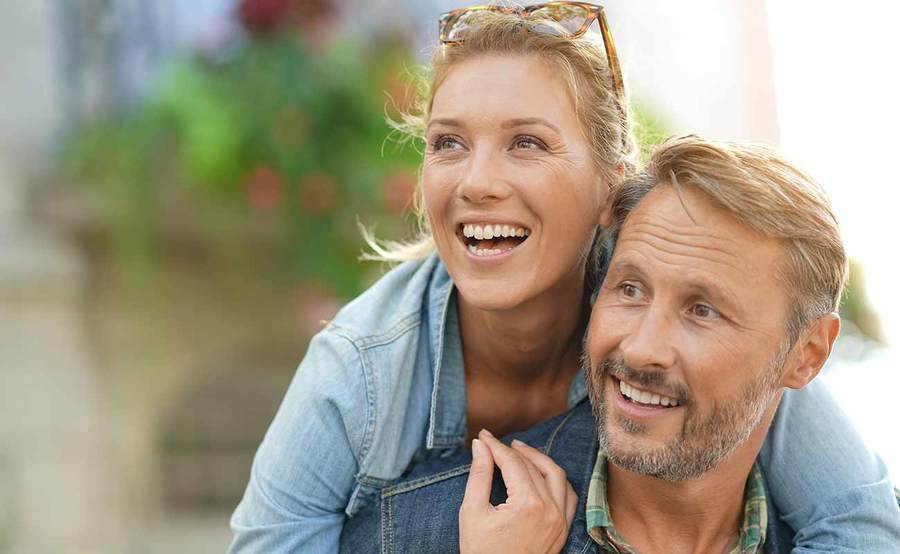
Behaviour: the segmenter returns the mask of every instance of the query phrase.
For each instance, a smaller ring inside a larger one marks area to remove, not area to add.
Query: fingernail
[[[515,446],[528,446],[527,444],[517,439],[515,439],[512,441],[512,445]]]
[[[494,438],[493,434],[489,431],[486,429],[482,429],[481,432],[485,434],[489,437]]]
[[[478,439],[473,439],[472,443],[473,459],[477,459],[481,457],[483,445],[481,443]]]

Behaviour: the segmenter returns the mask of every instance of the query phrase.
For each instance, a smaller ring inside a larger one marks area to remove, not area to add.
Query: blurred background
[[[356,261],[363,246],[358,221],[387,238],[403,238],[413,225],[408,213],[420,154],[389,139],[385,119],[409,103],[409,75],[436,43],[438,13],[467,3],[435,0],[0,0],[0,423],[0,552],[224,552],[230,539],[227,520],[246,484],[251,458],[312,335],[339,307],[378,277],[385,268]],[[900,480],[895,391],[900,389],[900,263],[894,247],[898,176],[894,166],[900,121],[897,69],[899,5],[867,0],[835,7],[819,2],[612,0],[604,3],[619,49],[644,145],[670,133],[699,132],[713,137],[775,143],[826,185],[835,203],[853,262],[851,288],[844,304],[845,332],[824,377],[864,436]]]

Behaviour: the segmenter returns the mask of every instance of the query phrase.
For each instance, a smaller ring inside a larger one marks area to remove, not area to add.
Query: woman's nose
[[[510,187],[505,179],[499,162],[487,152],[480,152],[472,156],[458,186],[457,191],[458,196],[469,203],[478,204],[498,201],[510,196]]]

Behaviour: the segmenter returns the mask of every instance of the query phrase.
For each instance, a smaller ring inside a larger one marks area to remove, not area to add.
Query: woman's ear
[[[611,226],[612,222],[612,213],[610,203],[611,198],[608,195],[607,198],[601,206],[598,221],[598,223],[602,229],[607,229]]]
[[[609,179],[601,177],[600,187],[605,193],[605,197],[600,210],[598,222],[601,228],[606,229],[610,227],[612,223],[612,213],[611,208],[613,193],[617,184],[621,183],[625,173],[625,164],[620,164],[613,169],[615,177]]]

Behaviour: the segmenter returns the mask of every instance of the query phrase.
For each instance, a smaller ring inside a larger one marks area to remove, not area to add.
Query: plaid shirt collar
[[[622,554],[637,554],[636,550],[623,538],[617,533],[613,525],[607,500],[607,460],[604,452],[600,451],[592,473],[587,496],[586,516],[588,533],[599,546],[602,552]],[[767,509],[765,485],[759,468],[754,464],[745,487],[743,521],[737,537],[727,554],[754,554],[763,552],[767,522]]]

